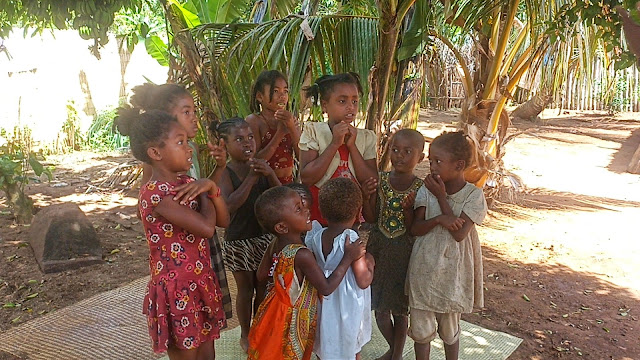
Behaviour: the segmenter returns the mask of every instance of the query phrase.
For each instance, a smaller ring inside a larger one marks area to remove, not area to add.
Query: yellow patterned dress
[[[371,290],[372,294],[372,309],[376,311],[390,311],[395,315],[408,315],[408,299],[405,293],[405,283],[408,265],[411,254],[414,238],[407,233],[404,223],[404,216],[401,204],[405,197],[412,192],[417,192],[424,182],[417,177],[408,189],[401,191],[394,189],[389,182],[389,172],[380,172],[379,177],[379,185],[377,195],[377,223],[375,228],[371,230],[367,246],[367,252],[371,253],[376,262]]]
[[[259,307],[250,329],[248,359],[272,360],[306,360],[311,358],[316,329],[318,297],[317,290],[310,284],[306,278],[300,283],[295,272],[294,261],[297,251],[306,247],[301,244],[288,244],[278,255],[274,265],[272,275],[274,284]]]

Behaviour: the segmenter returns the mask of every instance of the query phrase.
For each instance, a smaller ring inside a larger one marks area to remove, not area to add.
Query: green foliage
[[[87,132],[86,137],[87,139],[86,144],[91,150],[102,151],[108,151],[128,149],[129,145],[129,138],[121,135],[113,129],[113,121],[117,114],[116,109],[113,108],[101,111],[97,114]]]
[[[15,127],[13,134],[8,134],[5,129],[0,129],[0,138],[5,139],[6,143],[0,147],[0,189],[6,194],[7,202],[15,218],[20,222],[27,223],[31,220],[33,213],[33,202],[24,192],[25,185],[32,181],[40,181],[40,176],[44,174],[51,180],[52,176],[52,167],[45,167],[40,161],[44,160],[42,154],[31,151],[31,138],[29,129]],[[31,175],[29,170],[32,170],[35,176]]]
[[[115,14],[114,22],[111,26],[110,31],[114,33],[117,38],[123,38],[122,45],[126,47],[129,53],[133,52],[135,45],[152,36],[166,38],[166,30],[164,14],[164,10],[159,2],[155,1],[144,1],[140,7],[136,9],[130,8],[124,8]]]
[[[67,110],[67,118],[62,126],[61,133],[63,140],[62,145],[60,150],[63,152],[78,150],[80,150],[80,146],[82,143],[82,136],[80,128],[80,122],[77,110],[76,110],[74,101],[68,101],[66,106]]]
[[[621,6],[627,9],[631,9],[635,8],[636,0],[602,0],[598,1],[586,0],[579,0],[565,4],[559,8],[556,18],[545,22],[546,32],[549,36],[552,43],[558,41],[566,41],[577,32],[580,32],[580,25],[595,29],[595,38],[601,40],[606,52],[611,54],[617,70],[623,69],[632,65],[635,61],[635,57],[627,50],[623,50],[621,33],[622,25],[619,15],[615,11],[615,6]]]
[[[32,36],[46,29],[76,29],[84,40],[92,39],[94,43],[89,48],[92,53],[99,58],[99,49],[108,42],[108,31],[114,20],[115,14],[123,8],[134,9],[139,9],[143,0],[15,0],[11,1],[3,1],[0,7],[0,37],[6,38],[15,25],[24,28],[25,34],[28,30],[33,30]]]

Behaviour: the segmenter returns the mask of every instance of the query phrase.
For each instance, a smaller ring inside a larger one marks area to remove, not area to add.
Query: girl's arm
[[[355,176],[359,183],[363,183],[367,179],[371,177],[375,177],[377,174],[377,168],[376,159],[365,160],[359,150],[355,144],[357,133],[357,129],[349,124],[349,133],[350,135],[346,143],[349,150],[350,157],[355,171]]]
[[[238,188],[234,190],[228,171],[225,170],[220,180],[220,188],[227,205],[228,211],[231,214],[235,213],[238,209],[247,199],[253,186],[257,181],[259,175],[252,171],[251,170],[242,183]]]
[[[269,273],[272,265],[273,265],[273,256],[278,239],[274,238],[270,243],[267,249],[262,258],[256,273],[257,278],[258,282],[262,282],[266,281],[269,277]]]
[[[230,222],[230,216],[225,202],[221,195],[221,190],[211,179],[204,178],[185,184],[180,185],[174,188],[176,194],[173,198],[173,200],[183,204],[183,205],[199,196],[201,194],[209,191],[210,187],[214,189],[214,196],[209,197],[210,201],[207,199],[207,203],[211,201],[216,210],[216,226],[226,228]]]
[[[466,222],[463,218],[456,217],[453,215],[448,215],[442,214],[429,219],[424,220],[426,209],[426,207],[422,206],[414,210],[414,220],[409,232],[413,236],[421,236],[426,234],[438,225],[442,225],[451,232],[460,230]]]
[[[402,203],[402,208],[404,217],[404,221],[405,229],[410,229],[413,224],[415,216],[414,207],[415,200],[417,193],[415,192],[410,192],[405,198]],[[424,218],[424,213],[423,216]]]
[[[215,232],[216,221],[216,208],[211,200],[207,196],[215,197],[217,193],[217,188],[213,182],[210,183],[214,185],[209,191],[198,194],[200,205],[200,212],[191,209],[182,205],[169,196],[164,197],[156,207],[153,212],[164,217],[173,224],[182,228],[199,237],[211,238]]]
[[[346,236],[344,246],[345,254],[336,268],[327,279],[318,265],[312,252],[308,249],[301,249],[296,253],[295,260],[295,269],[299,279],[306,277],[309,281],[318,291],[321,295],[325,296],[330,294],[337,288],[353,261],[362,257],[366,253],[364,244],[361,240],[351,243],[348,236]]]
[[[365,220],[369,223],[376,223],[376,216],[375,212],[377,199],[377,186],[378,178],[372,177],[363,182],[361,187],[363,198],[363,204],[362,213]]]
[[[463,221],[462,225],[456,230],[453,228],[447,228],[457,242],[459,242],[465,239],[469,233],[474,223],[463,211],[458,219],[460,219]]]
[[[300,158],[300,174],[302,183],[311,186],[316,184],[325,174],[338,149],[344,142],[345,137],[349,131],[348,124],[342,122],[333,126],[332,133],[333,134],[332,141],[326,149],[320,154],[314,150],[301,151]]]
[[[367,253],[364,256],[357,260],[352,263],[352,269],[354,273],[357,285],[362,289],[366,289],[371,283],[373,279],[373,275],[375,264],[375,260],[371,254]]]
[[[211,157],[215,159],[216,165],[214,170],[209,177],[209,179],[217,183],[219,183],[226,167],[227,159],[227,154],[224,145],[224,139],[221,138],[218,143],[218,145],[214,145],[210,142],[206,143],[209,149],[209,153]]]
[[[280,186],[281,184],[274,171],[264,159],[255,159],[250,160],[251,172],[267,177],[270,187]]]
[[[291,137],[293,147],[296,157],[300,158],[299,157],[300,150],[298,145],[300,140],[301,131],[299,126],[298,126],[297,122],[292,113],[284,109],[276,111],[274,115],[279,122],[283,123]]]
[[[262,144],[262,133],[260,130],[260,125],[263,121],[255,114],[251,114],[244,120],[248,123],[250,128],[254,135],[254,139],[256,144],[256,149],[260,151]],[[261,151],[256,152],[256,156],[262,158],[260,155]]]

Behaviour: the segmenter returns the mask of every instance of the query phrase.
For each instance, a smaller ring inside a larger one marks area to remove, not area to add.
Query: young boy
[[[371,294],[369,286],[373,277],[374,259],[369,253],[354,262],[335,292],[325,298],[320,305],[318,329],[314,351],[320,359],[358,359],[363,345],[371,339]],[[318,264],[328,277],[343,259],[344,250],[343,245],[347,238],[354,242],[359,235],[351,228],[358,217],[362,206],[362,195],[358,186],[348,178],[335,178],[326,182],[319,192],[319,207],[323,217],[327,220],[328,225],[325,229],[315,220],[305,239],[305,243],[314,253]]]
[[[263,280],[268,276],[273,278],[273,285],[259,307],[249,334],[249,344],[248,359],[306,359],[310,359],[315,338],[318,297],[318,293],[326,296],[332,293],[340,283],[353,262],[365,254],[363,241],[350,242],[347,238],[343,244],[345,255],[331,275],[326,277],[316,263],[313,253],[302,244],[301,233],[309,230],[311,226],[309,210],[304,206],[301,197],[296,191],[282,186],[266,190],[256,201],[255,210],[258,220],[263,227],[277,236],[278,240],[273,250],[277,255],[271,270],[266,272],[261,268],[257,275],[259,280]]]

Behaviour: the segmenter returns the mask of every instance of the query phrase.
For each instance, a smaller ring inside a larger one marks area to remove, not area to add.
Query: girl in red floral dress
[[[163,111],[155,110],[141,113],[138,108],[119,108],[116,124],[120,133],[130,136],[131,149],[134,157],[152,166],[152,178],[141,187],[139,203],[140,212],[150,250],[149,258],[151,275],[144,301],[143,313],[147,314],[149,331],[155,352],[167,352],[170,359],[215,359],[213,341],[218,338],[225,320],[220,287],[210,263],[210,252],[207,240],[214,234],[216,224],[227,223],[229,215],[217,185],[210,180],[196,182],[188,175],[178,175],[185,172],[191,167],[193,149],[188,144],[187,132],[173,116]]]

